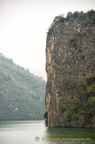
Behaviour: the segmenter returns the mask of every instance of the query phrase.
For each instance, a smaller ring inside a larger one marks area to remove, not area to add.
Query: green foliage
[[[72,104],[71,104],[64,113],[63,117],[64,115],[64,120],[68,121],[71,120],[77,120],[78,118],[78,114],[76,112],[76,105]]]
[[[65,81],[64,84],[64,88],[70,90],[74,88],[75,86],[75,84],[73,82],[69,81]]]
[[[78,18],[80,20],[84,20],[86,16],[86,15],[82,10],[81,12],[75,11],[74,13],[70,12],[67,13],[67,17],[66,20],[70,20],[71,18],[75,18],[73,19]]]
[[[95,21],[95,11],[93,10],[89,11],[88,10],[87,14],[90,19],[94,21]]]
[[[49,35],[52,34],[53,30],[53,25],[58,22],[63,22],[65,18],[64,17],[63,15],[58,15],[60,16],[56,16],[53,21],[48,30],[48,33]]]
[[[88,101],[90,106],[89,111],[91,114],[95,115],[95,96],[93,96],[89,98]]]
[[[74,48],[76,48],[74,49],[79,51],[77,52],[81,52],[80,45],[77,43],[81,42],[82,36],[83,35],[79,32],[76,32],[74,36],[75,37],[70,38],[69,43],[70,41],[70,46]]]
[[[45,111],[44,116],[46,126],[48,126],[48,113],[46,112]]]
[[[90,98],[89,99],[90,103],[94,105],[95,105],[95,96]]]
[[[54,19],[53,23],[59,22],[63,22],[64,20],[64,19],[63,15],[58,15],[60,16],[56,16]]]
[[[85,20],[86,14],[82,11],[78,13],[78,16],[80,20]]]
[[[72,12],[68,12],[67,15],[67,19],[70,19],[72,16],[73,15]]]
[[[84,76],[84,79],[79,82],[75,83],[72,81],[65,81],[64,84],[64,88],[66,89],[66,93],[69,95],[70,94],[73,98],[69,100],[69,98],[66,102],[66,106],[64,112],[63,110],[64,114],[63,116],[65,121],[65,122],[76,121],[79,119],[79,116],[83,118],[86,124],[90,124],[91,122],[91,120],[95,114],[95,75],[91,74],[88,74]],[[77,95],[77,100],[75,96],[75,95]],[[62,105],[61,108],[62,110]]]
[[[77,120],[78,118],[78,114],[74,113],[73,113],[72,117],[71,115],[72,120]]]
[[[89,85],[95,84],[95,75],[86,75],[84,78],[88,86]]]
[[[85,26],[86,26],[90,23],[95,24],[95,11],[94,10],[90,10],[92,11],[87,11],[89,12],[85,13],[82,11],[81,12],[75,11],[74,13],[70,12],[67,13],[67,17],[65,19],[63,15],[56,16],[53,21],[51,25],[48,30],[48,34],[52,34],[53,30],[53,26],[57,23],[61,22],[62,23],[70,20],[71,19],[79,19],[80,21],[84,21],[85,19]],[[87,21],[87,17],[88,19],[91,21]]]
[[[90,123],[91,118],[94,116],[95,112],[95,75],[91,75],[93,74],[89,75],[91,74],[87,75],[84,77],[86,83],[85,96],[87,100],[86,99],[87,103],[87,109],[86,109],[84,114],[86,121],[86,123]]]
[[[86,15],[83,11],[79,12],[77,11],[73,13],[72,17],[75,18],[79,18],[80,20],[84,20]]]
[[[59,109],[61,110],[62,108],[62,103],[60,101],[58,104]]]
[[[71,118],[72,120],[76,120],[78,117],[78,115],[76,113],[76,105],[72,104],[70,107]]]
[[[77,49],[77,39],[75,38],[71,38],[70,41],[70,45],[76,49]]]
[[[64,119],[65,121],[76,120],[78,119],[78,114],[74,113],[71,114],[70,111],[69,112],[65,112],[64,115]]]
[[[47,119],[47,112],[45,112],[44,115],[44,119]]]
[[[20,120],[43,119],[44,114],[45,110],[45,85],[46,85],[45,81],[41,78],[35,76],[28,71],[30,70],[25,70],[25,69],[21,67],[16,65],[13,61],[6,58],[2,55],[0,53],[0,120]]]
[[[64,120],[68,121],[69,119],[70,121],[71,116],[70,112],[66,111],[63,116],[64,116]]]
[[[87,109],[86,116],[89,117],[90,120],[91,116],[92,118],[95,113],[95,75],[86,75],[84,78],[86,82],[86,92],[85,93],[87,98],[88,96],[87,101],[88,104],[87,107],[88,105]]]
[[[77,12],[76,10],[73,14],[73,18],[77,18],[79,14],[78,10]]]
[[[90,124],[91,122],[91,118],[93,118],[93,114],[90,113],[92,112],[86,111],[84,114],[85,122],[86,124]]]
[[[90,97],[95,95],[95,75],[86,75],[84,78],[86,82],[86,95]]]
[[[90,85],[92,86],[88,86],[86,89],[87,94],[90,95],[95,95],[95,85]]]
[[[73,103],[70,108],[70,109],[72,113],[75,112],[76,108],[76,107]]]

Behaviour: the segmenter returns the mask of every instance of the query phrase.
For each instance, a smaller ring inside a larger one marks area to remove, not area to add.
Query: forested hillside
[[[18,66],[14,63],[12,59],[9,59],[3,56],[3,54],[0,54],[0,120],[32,120],[43,119],[43,117],[45,110],[45,87],[46,83],[43,79],[36,76],[30,73],[29,70],[26,70],[22,67]]]

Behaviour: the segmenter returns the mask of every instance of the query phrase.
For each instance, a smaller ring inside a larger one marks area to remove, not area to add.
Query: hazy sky
[[[0,0],[0,53],[3,53],[6,57],[11,58],[12,58],[15,63],[20,65],[27,69],[28,67],[32,73],[46,79],[45,66],[45,56],[46,40],[46,36],[48,29],[54,18],[56,16],[60,14],[65,14],[65,16],[68,11],[74,12],[75,11],[81,11],[83,10],[85,12],[91,9],[95,9],[95,0]]]

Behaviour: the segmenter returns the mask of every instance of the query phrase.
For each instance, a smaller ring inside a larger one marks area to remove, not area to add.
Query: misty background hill
[[[29,70],[26,70],[18,65],[15,64],[12,59],[10,59],[6,58],[3,54],[0,54],[0,120],[34,120],[43,119],[43,116],[45,112],[45,90],[46,82],[41,78],[30,73]]]

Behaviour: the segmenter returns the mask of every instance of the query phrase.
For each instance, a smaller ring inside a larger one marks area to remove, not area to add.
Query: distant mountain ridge
[[[36,76],[32,74],[27,70],[26,70],[22,67],[18,66],[14,63],[12,59],[9,59],[3,56],[3,54],[0,54],[0,120],[36,120],[43,119],[43,118],[45,111],[45,89],[46,83],[43,79]]]

